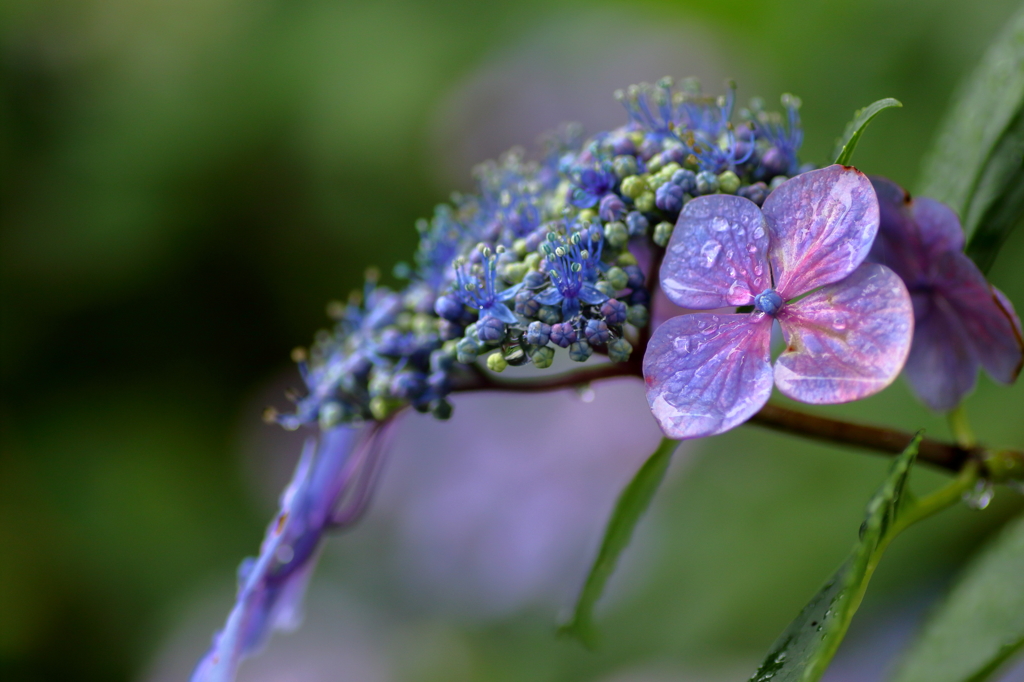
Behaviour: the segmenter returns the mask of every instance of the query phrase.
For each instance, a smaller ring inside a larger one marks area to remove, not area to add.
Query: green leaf
[[[1024,200],[1021,196],[1021,139],[1024,134],[1024,14],[1023,7],[1009,21],[1004,31],[991,46],[973,72],[959,87],[952,106],[942,123],[931,151],[926,158],[917,194],[934,198],[949,204],[961,217],[969,243],[968,249],[982,268],[993,259],[998,248],[1012,229],[1021,222]]]
[[[970,231],[971,237],[967,245],[966,252],[984,273],[991,268],[1002,245],[1012,230],[1024,220],[1024,113],[1020,113],[1015,122],[999,141],[980,179],[964,223],[965,229]]]
[[[894,462],[887,478],[868,504],[865,520],[860,529],[860,537],[851,554],[829,581],[823,586],[774,644],[750,682],[816,682],[822,676],[844,637],[851,621],[860,604],[871,577],[889,543],[906,527],[956,502],[977,480],[976,466],[969,466],[952,482],[921,500],[915,500],[907,487],[907,480],[923,434],[919,433]]]
[[[836,143],[834,154],[836,164],[849,165],[851,157],[863,131],[874,117],[885,109],[895,107],[902,107],[901,101],[891,98],[886,98],[877,101],[855,112],[853,120],[849,122],[842,137]]]
[[[894,678],[894,682],[982,682],[996,672],[1007,660],[1024,647],[1024,516],[1009,525],[974,558],[940,608],[931,616],[918,640],[913,645]]]
[[[572,619],[559,628],[559,634],[575,637],[588,646],[593,646],[596,638],[592,622],[594,605],[600,597],[608,580],[613,572],[619,557],[628,544],[638,522],[649,506],[665,475],[672,456],[680,441],[664,438],[658,448],[646,461],[620,495],[607,525],[602,543],[577,602]]]

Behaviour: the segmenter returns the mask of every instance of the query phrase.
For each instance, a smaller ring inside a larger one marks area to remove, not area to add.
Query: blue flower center
[[[784,302],[779,293],[773,289],[767,289],[754,297],[754,308],[759,311],[772,316],[776,315],[783,306]]]

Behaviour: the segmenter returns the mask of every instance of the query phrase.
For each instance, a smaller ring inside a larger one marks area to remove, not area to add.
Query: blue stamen
[[[784,302],[780,294],[775,289],[767,289],[754,297],[754,308],[759,311],[771,316],[774,316],[783,308]]]

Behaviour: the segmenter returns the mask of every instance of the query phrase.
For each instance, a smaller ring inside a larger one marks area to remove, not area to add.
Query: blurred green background
[[[218,593],[198,640],[181,655],[193,659],[227,608],[235,565],[256,549],[271,508],[242,466],[244,434],[263,434],[258,409],[288,383],[288,353],[324,324],[324,303],[360,284],[364,267],[408,259],[416,242],[412,223],[457,186],[468,187],[470,163],[557,125],[577,97],[611,104],[611,89],[594,72],[650,79],[693,71],[738,77],[741,97],[797,92],[804,100],[805,160],[823,163],[854,109],[889,95],[905,104],[871,124],[854,163],[912,187],[921,158],[955,87],[1017,5],[1017,0],[869,0],[857,2],[546,2],[238,0],[9,0],[0,6],[3,76],[0,88],[2,378],[0,492],[0,676],[5,680],[145,680],[198,594]],[[418,626],[435,618],[388,597],[389,586],[351,579],[390,631],[406,627],[425,654],[394,673],[395,679],[587,680],[641,663],[690,671],[700,679],[748,675],[771,641],[840,560],[853,540],[864,504],[886,468],[883,460],[744,428],[701,444],[696,458],[660,496],[645,533],[656,550],[631,589],[601,613],[607,646],[593,655],[551,637],[552,612],[520,612],[467,625]],[[976,545],[1023,504],[1003,489],[986,513],[955,509],[902,537],[881,568],[850,639],[871,649],[871,635],[922,611]],[[984,377],[967,406],[982,437],[993,444],[1024,447],[1024,389],[996,387]],[[945,427],[898,385],[872,400],[828,411],[945,435]],[[1024,308],[1024,234],[1015,234],[997,263],[991,279]],[[522,134],[500,116],[514,105],[528,109],[539,127]],[[346,549],[324,569],[345,576]],[[938,475],[921,472],[918,486],[935,485]],[[356,530],[352,548],[370,542]]]

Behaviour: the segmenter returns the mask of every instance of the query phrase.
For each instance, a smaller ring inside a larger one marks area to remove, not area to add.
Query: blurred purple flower
[[[900,372],[909,351],[914,319],[908,291],[898,276],[883,265],[864,262],[878,229],[878,203],[868,179],[855,169],[836,165],[797,176],[779,186],[764,202],[763,210],[746,198],[724,194],[695,198],[683,208],[661,268],[661,283],[668,298],[681,307],[706,310],[734,306],[754,306],[745,314],[698,313],[674,317],[660,326],[650,339],[643,366],[649,405],[665,433],[674,438],[693,438],[718,434],[744,422],[767,402],[774,382],[787,397],[818,404],[846,402],[866,397],[888,386]],[[788,346],[771,369],[770,342],[773,319],[779,321]]]
[[[889,180],[876,177],[871,180],[879,200],[880,212],[879,234],[868,258],[893,269],[904,281],[910,292],[915,314],[915,329],[911,351],[906,364],[905,375],[915,393],[932,409],[942,412],[955,408],[976,383],[979,366],[984,367],[993,378],[1004,383],[1012,383],[1020,373],[1023,360],[1021,324],[1005,294],[990,285],[977,267],[963,252],[965,238],[956,214],[944,204],[929,198],[912,199],[906,191]]]
[[[290,483],[281,496],[280,511],[268,527],[258,557],[245,559],[239,567],[239,586],[235,604],[223,629],[214,636],[211,648],[197,665],[190,682],[229,682],[234,679],[240,662],[260,650],[275,629],[295,629],[301,620],[301,603],[315,565],[320,543],[326,531],[354,523],[365,509],[372,491],[387,429],[387,423],[375,423],[360,429],[337,427],[307,441]]]

